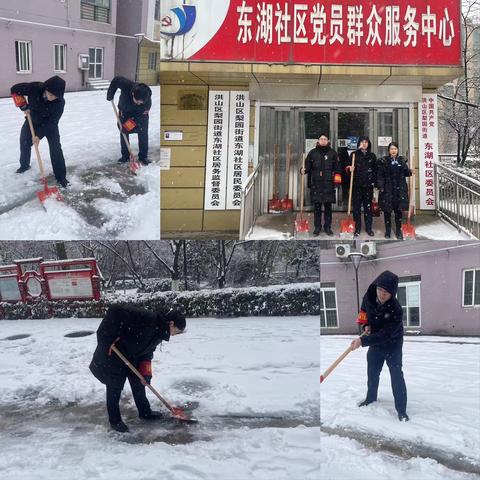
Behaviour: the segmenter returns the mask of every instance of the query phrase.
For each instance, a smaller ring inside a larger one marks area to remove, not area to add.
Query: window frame
[[[158,67],[159,52],[155,51],[150,51],[149,53],[148,51],[147,69],[150,71],[157,71]],[[151,56],[154,56],[155,60],[154,64],[154,68],[151,68],[151,64],[150,62]]]
[[[473,302],[475,302],[475,282],[477,273],[478,271],[480,275],[480,267],[472,267],[474,268],[470,268],[462,270],[462,308],[476,308],[476,309],[480,308],[480,304],[477,305]],[[472,293],[472,304],[468,305],[465,305],[465,282],[466,272],[473,272]]]
[[[323,310],[324,315],[325,323],[324,327],[320,322],[320,327],[326,329],[339,329],[340,327],[338,317],[338,312],[337,291],[336,286],[326,287],[320,286],[320,294],[322,295],[323,303],[323,309],[321,307],[321,311]],[[325,295],[323,294],[327,291],[333,291],[335,298],[335,308],[334,310],[336,314],[336,326],[326,326],[327,321],[326,312],[334,309],[330,308],[327,309],[325,299]],[[321,317],[320,320],[321,322]]]
[[[398,289],[401,287],[406,287],[406,302],[407,300],[406,310],[407,320],[405,325],[404,323],[404,328],[411,329],[417,329],[422,328],[422,320],[421,297],[421,280],[417,280],[413,281],[399,281],[398,285]],[[408,301],[408,286],[417,286],[419,290],[419,294],[418,296],[419,300],[418,304],[419,312],[419,325],[409,325],[409,314],[408,310],[409,306]],[[398,291],[397,292],[397,301],[398,299]],[[403,312],[403,305],[402,308]]]
[[[16,74],[27,75],[33,73],[33,49],[31,40],[15,40],[15,45],[16,67]],[[28,57],[28,62],[29,70],[19,70],[18,67],[21,67],[20,44],[24,44],[27,45]],[[18,63],[16,62],[18,58]]]
[[[53,58],[54,56],[53,63],[53,69],[54,73],[67,73],[67,44],[63,44],[55,43],[53,45]],[[62,70],[58,70],[54,67],[56,67],[56,47],[61,47],[59,46],[63,47],[63,64],[65,68]]]

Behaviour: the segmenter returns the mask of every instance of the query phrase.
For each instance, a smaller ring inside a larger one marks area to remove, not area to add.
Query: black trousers
[[[126,135],[126,136],[129,141],[129,134],[137,134],[138,136],[139,152],[138,156],[139,160],[147,160],[148,154],[148,120],[142,122],[137,124],[137,126]],[[120,134],[121,150],[122,158],[127,159],[129,158],[129,154],[127,146],[122,134]]]
[[[401,209],[396,209],[394,210],[393,210],[395,218],[395,222],[396,230],[397,234],[401,229],[402,221],[402,215],[403,213]],[[389,234],[391,233],[391,213],[393,212],[384,212],[385,232]]]
[[[322,225],[321,221],[322,217],[322,204],[324,209],[324,229],[328,229],[331,228],[332,220],[332,204],[329,202],[314,202],[314,229],[320,229]]]
[[[360,187],[352,192],[353,213],[353,217],[355,222],[355,230],[359,232],[361,231],[361,210],[363,205],[365,226],[365,230],[368,231],[372,229],[372,208],[373,188],[369,187]]]
[[[54,175],[58,181],[65,179],[66,175],[66,170],[65,161],[60,141],[60,137],[58,125],[51,125],[46,130],[44,135],[37,135],[41,138],[45,137],[48,141],[50,153],[50,157]],[[20,165],[23,167],[29,167],[31,158],[32,138],[28,122],[26,120],[22,127],[20,137]]]
[[[407,391],[402,369],[402,346],[403,342],[399,342],[395,347],[386,349],[377,347],[369,347],[367,354],[367,360],[368,388],[366,400],[370,402],[377,400],[377,395],[380,375],[384,362],[386,362],[390,372],[392,392],[394,397],[395,407],[398,413],[405,413],[407,404]]]
[[[115,385],[106,385],[106,400],[109,419],[110,423],[118,423],[121,419],[119,403],[125,380],[128,378],[131,388],[134,400],[140,416],[150,413],[151,409],[150,404],[147,398],[145,389],[138,377],[131,372],[130,372],[124,377],[123,382],[116,383]]]

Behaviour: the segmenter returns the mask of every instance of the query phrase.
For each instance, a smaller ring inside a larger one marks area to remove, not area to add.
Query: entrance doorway
[[[372,142],[372,149],[378,158],[387,154],[387,146],[392,141],[398,141],[401,154],[409,158],[409,107],[354,107],[260,106],[259,144],[259,161],[265,164],[268,174],[265,203],[276,192],[281,199],[286,195],[288,187],[289,198],[293,198],[295,210],[300,208],[300,189],[302,178],[300,171],[303,153],[307,154],[314,147],[319,136],[326,132],[330,137],[332,146],[338,153],[342,167],[348,160],[350,153],[356,149],[358,138],[364,135],[369,136]],[[334,206],[334,210],[347,210],[348,186],[345,182],[343,188],[337,189],[337,200]],[[312,210],[308,188],[305,188],[304,203],[306,210]]]

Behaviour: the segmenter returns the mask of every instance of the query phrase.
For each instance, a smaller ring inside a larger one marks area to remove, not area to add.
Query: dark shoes
[[[408,416],[405,411],[405,413],[398,413],[398,417],[399,421],[405,421],[403,422],[409,421],[409,417]]]
[[[319,236],[320,232],[321,232],[321,228],[315,228],[314,233],[313,231],[313,236]]]
[[[391,237],[391,233],[390,232],[386,232],[385,234],[385,238],[388,239],[392,238]]]
[[[139,159],[139,161],[141,164],[146,166],[150,164],[151,162],[150,160],[146,159]]]
[[[110,422],[111,428],[116,431],[122,433],[130,432],[128,427],[124,422],[120,420],[119,422]]]
[[[129,158],[122,157],[116,161],[119,163],[127,163],[129,160]]]
[[[334,234],[330,227],[325,227],[327,228],[324,228],[325,233],[329,236],[332,236]]]
[[[29,170],[32,167],[28,166],[24,167],[25,166],[20,166],[16,171],[16,172],[14,173],[21,174]]]
[[[396,236],[398,240],[403,240],[403,234],[401,229],[398,229],[396,232]]]
[[[375,400],[370,401],[366,399],[365,400],[359,403],[358,406],[359,407],[361,407],[366,406],[374,402]]]
[[[367,230],[367,234],[372,237],[375,235],[373,230]]]
[[[355,230],[354,233],[354,237],[358,237],[360,235],[360,231],[359,230]]]
[[[142,419],[147,420],[159,420],[164,418],[163,413],[162,413],[158,411],[153,411],[153,410],[145,414],[141,414],[138,416]]]
[[[57,181],[57,182],[61,187],[66,188],[67,188],[70,183],[66,178],[58,180]]]

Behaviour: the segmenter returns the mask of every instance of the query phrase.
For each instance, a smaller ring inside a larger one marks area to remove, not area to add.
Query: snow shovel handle
[[[125,133],[124,134],[123,129],[118,111],[113,99],[112,98],[111,103],[116,116],[118,126],[126,144],[131,159],[134,159],[134,156],[132,152],[129,140]]]
[[[35,139],[36,135],[31,117],[29,109],[25,111],[25,116],[29,125],[30,130],[32,138],[32,143],[33,143],[36,154],[38,164],[42,180],[46,179],[43,160],[42,160],[38,144],[34,142],[34,137]]]
[[[301,184],[300,204],[300,217],[303,218],[304,200],[304,180],[305,173],[302,173]],[[302,172],[306,171],[305,170],[305,159],[306,157],[304,152],[302,155]]]
[[[285,188],[286,194],[285,198],[289,198],[289,182],[290,166],[291,162],[292,144],[288,144],[287,151],[286,167],[285,174]]]
[[[173,407],[162,397],[156,389],[147,382],[143,376],[128,360],[117,348],[115,345],[111,345],[111,350],[115,352],[116,354],[125,364],[141,381],[144,386],[149,388],[165,406],[170,412],[174,413],[175,411]]]
[[[333,363],[329,366],[321,376],[320,379],[321,383],[325,380],[328,375],[337,367],[339,363],[341,363],[348,354],[352,351],[352,347],[350,345]],[[364,332],[358,337],[360,338],[367,334]]]
[[[350,181],[349,195],[348,208],[347,216],[350,217],[351,211],[352,189],[353,191],[353,181],[354,171],[352,171],[352,168],[350,171],[351,176]],[[352,164],[351,166],[353,169],[354,170],[355,166],[355,153],[353,153],[352,160]]]
[[[409,189],[409,209],[407,219],[407,223],[410,224],[411,217],[413,208],[414,208],[414,204],[415,180],[415,172],[413,169],[410,182]]]

